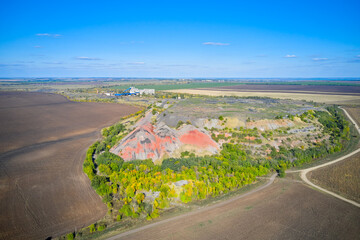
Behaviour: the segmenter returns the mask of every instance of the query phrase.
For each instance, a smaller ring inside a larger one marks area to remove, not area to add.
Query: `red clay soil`
[[[129,134],[130,138],[121,144],[126,146],[121,152],[120,156],[126,161],[129,161],[133,159],[133,155],[135,154],[138,156],[142,154],[146,154],[146,158],[155,158],[163,156],[165,154],[166,150],[165,144],[170,144],[174,143],[175,139],[171,136],[159,137],[154,131],[154,126],[150,123],[140,126],[134,130]],[[139,136],[144,138],[144,140],[140,139],[135,134],[140,131],[144,131],[144,135]],[[128,144],[132,142],[138,142],[135,144]],[[144,141],[144,143],[140,142]]]
[[[192,130],[188,132],[179,137],[180,141],[184,144],[187,144],[194,145],[201,148],[205,148],[209,146],[216,147],[217,147],[216,143],[207,135],[197,130]]]
[[[135,107],[117,104],[91,103],[79,103],[71,102],[59,95],[39,93],[11,92],[0,92],[0,239],[42,239],[61,235],[86,226],[102,218],[108,210],[100,198],[91,187],[89,180],[82,170],[82,165],[88,147],[99,138],[101,129],[114,123],[124,116],[139,110]]]
[[[171,154],[172,153],[183,144],[189,144],[201,149],[210,148],[218,148],[217,144],[207,135],[196,129],[192,130],[187,129],[179,131],[172,129],[165,125],[158,125],[155,127],[150,123],[145,123],[134,130],[125,137],[119,145],[113,147],[110,151],[121,156],[126,161],[137,159],[150,159],[156,160],[163,157],[166,154]],[[179,136],[179,132],[186,132]]]

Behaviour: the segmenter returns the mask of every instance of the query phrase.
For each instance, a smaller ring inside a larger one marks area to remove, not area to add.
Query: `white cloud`
[[[328,58],[312,58],[313,61],[324,61],[328,60]]]
[[[39,36],[50,36],[50,34],[46,33],[39,33],[35,35]]]
[[[288,54],[283,57],[287,58],[296,58],[298,56],[294,55]]]
[[[36,34],[36,36],[43,37],[47,37],[58,38],[62,36],[61,34],[57,34],[43,33],[40,33]]]
[[[95,58],[89,57],[81,56],[79,57],[75,57],[75,59],[80,60],[102,60],[99,58]]]
[[[206,45],[220,46],[224,46],[231,45],[229,43],[225,43],[215,42],[205,42],[201,44]]]

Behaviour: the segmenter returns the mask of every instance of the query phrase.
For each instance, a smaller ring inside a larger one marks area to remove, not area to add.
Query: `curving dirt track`
[[[0,239],[43,239],[60,235],[88,225],[103,217],[108,209],[91,187],[89,179],[82,171],[82,164],[87,149],[100,135],[100,129],[116,122],[123,116],[130,114],[139,110],[135,107],[126,105],[94,103],[79,103],[71,102],[59,95],[39,93],[9,92],[0,92]]]

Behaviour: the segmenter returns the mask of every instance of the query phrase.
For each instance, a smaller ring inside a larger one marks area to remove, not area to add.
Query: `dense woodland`
[[[122,158],[109,152],[110,148],[120,139],[125,130],[123,125],[117,124],[103,131],[103,140],[94,144],[89,148],[84,165],[84,171],[91,180],[91,185],[102,198],[119,221],[126,216],[134,218],[145,217],[149,220],[158,217],[161,210],[169,207],[175,202],[179,201],[186,203],[220,195],[254,182],[257,176],[265,175],[272,171],[277,171],[280,177],[284,177],[286,168],[300,165],[342,150],[349,138],[350,134],[349,124],[342,113],[335,107],[328,107],[327,112],[309,110],[299,117],[305,122],[315,118],[323,125],[323,133],[330,136],[330,144],[319,142],[306,149],[297,148],[289,149],[282,147],[277,151],[274,147],[270,154],[270,158],[254,158],[245,150],[243,145],[228,143],[223,144],[221,152],[213,156],[197,157],[187,153],[182,154],[182,158],[171,158],[163,160],[162,165],[156,165],[150,160],[139,160],[124,162]],[[180,188],[172,184],[185,179],[186,183]]]

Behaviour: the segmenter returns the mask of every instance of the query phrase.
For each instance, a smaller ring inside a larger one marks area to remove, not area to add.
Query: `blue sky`
[[[306,1],[154,1],[19,1],[2,1],[0,8],[0,77],[235,77],[244,78],[301,77],[360,77],[360,1]]]

